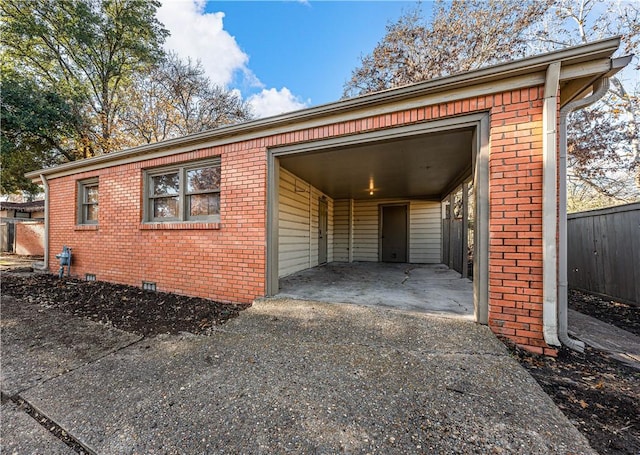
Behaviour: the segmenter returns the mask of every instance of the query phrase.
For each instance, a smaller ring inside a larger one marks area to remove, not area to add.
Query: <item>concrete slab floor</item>
[[[441,264],[399,264],[366,262],[344,263],[333,262],[325,265],[305,270],[280,279],[280,293],[275,297],[283,297],[337,303],[346,303],[402,309],[449,317],[474,320],[473,287],[471,280],[461,278],[460,274]]]

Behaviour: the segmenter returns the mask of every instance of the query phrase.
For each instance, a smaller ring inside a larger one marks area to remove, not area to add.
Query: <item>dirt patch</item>
[[[40,304],[45,307],[57,308],[67,313],[83,317],[127,331],[147,336],[164,333],[175,334],[182,332],[201,334],[210,333],[212,327],[222,324],[228,320],[237,316],[241,310],[246,309],[249,305],[215,303],[215,301],[160,292],[145,291],[139,288],[96,281],[90,282],[66,278],[60,279],[56,276],[45,274],[31,274],[27,275],[6,273],[2,273],[1,293]]]
[[[640,408],[640,372],[588,346],[583,354],[564,348],[560,350],[557,359],[533,355],[505,342],[517,360],[526,368],[574,425],[586,436],[593,448],[601,454],[623,454],[636,455],[640,453],[640,418],[638,412]],[[638,308],[572,290],[569,296],[569,307],[623,329],[637,334],[640,327],[640,315]]]
[[[569,295],[568,307],[574,310],[591,316],[634,334],[640,336],[640,306],[636,306],[609,299],[575,290],[570,290]]]

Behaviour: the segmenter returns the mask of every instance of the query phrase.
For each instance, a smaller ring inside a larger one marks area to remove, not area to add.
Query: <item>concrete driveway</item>
[[[2,329],[3,453],[70,453],[68,449],[13,404],[6,395],[23,399],[57,425],[91,453],[107,454],[224,453],[268,454],[401,453],[593,453],[584,437],[576,430],[530,376],[512,358],[486,327],[467,321],[434,317],[427,314],[352,305],[341,305],[284,299],[260,301],[208,337],[189,335],[142,338],[3,296]]]

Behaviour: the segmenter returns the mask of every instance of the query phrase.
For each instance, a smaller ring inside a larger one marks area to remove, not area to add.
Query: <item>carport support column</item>
[[[545,341],[548,345],[561,346],[558,337],[557,300],[558,273],[557,254],[558,213],[557,196],[557,148],[558,100],[559,81],[561,62],[553,62],[547,69],[544,92],[543,117],[543,222],[542,230],[543,239],[543,332]]]
[[[463,202],[463,209],[462,232],[462,271],[461,275],[463,279],[468,277],[468,219],[469,215],[468,202],[468,196],[469,186],[468,182],[464,182],[462,186]]]
[[[279,255],[279,192],[280,170],[279,159],[273,155],[271,151],[267,151],[267,222],[266,245],[266,267],[265,292],[267,296],[272,296],[278,293],[279,289],[279,271],[278,267]]]
[[[485,114],[480,121],[474,137],[474,169],[475,201],[474,208],[475,212],[473,284],[474,294],[474,310],[476,321],[481,324],[488,324],[489,296],[488,284],[489,280],[489,220],[490,202],[489,179],[490,141],[490,123],[489,116]]]

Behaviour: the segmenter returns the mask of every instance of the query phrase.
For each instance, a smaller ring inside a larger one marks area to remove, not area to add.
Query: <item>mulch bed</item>
[[[166,333],[173,334],[188,332],[201,335],[210,333],[212,327],[220,325],[239,315],[241,310],[246,309],[249,305],[219,303],[215,301],[161,292],[146,291],[135,287],[96,281],[90,282],[66,278],[60,279],[56,276],[45,274],[20,274],[2,273],[1,292],[16,298],[38,303],[46,307],[56,308],[68,313],[113,326],[119,329],[147,336]]]
[[[588,348],[582,354],[562,348],[557,358],[544,357],[530,354],[505,341],[516,359],[524,366],[571,421],[587,438],[594,449],[603,454],[640,454],[640,372],[604,355],[596,350]],[[114,326],[120,329],[144,335],[187,332],[205,335],[211,333],[211,328],[239,315],[248,305],[223,304],[208,300],[158,292],[144,291],[139,288],[100,282],[89,282],[72,279],[60,279],[51,275],[15,274],[2,272],[1,292],[22,299]],[[569,307],[637,334],[640,327],[640,314],[637,308],[578,292],[571,291]]]
[[[514,356],[531,374],[562,411],[587,438],[593,448],[601,454],[621,454],[640,455],[640,370],[634,369],[588,346],[582,354],[563,347],[556,358],[533,355],[505,341]],[[640,327],[640,308],[572,290],[569,295],[569,307],[638,335]]]

